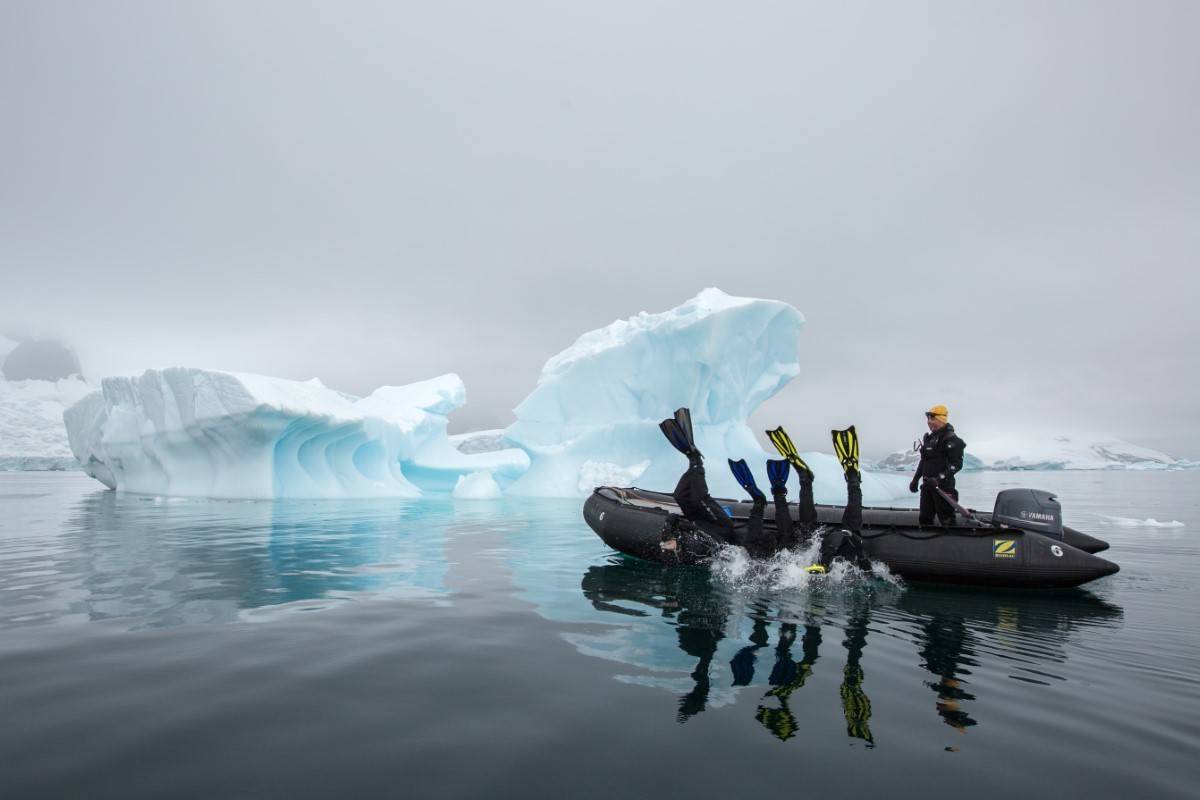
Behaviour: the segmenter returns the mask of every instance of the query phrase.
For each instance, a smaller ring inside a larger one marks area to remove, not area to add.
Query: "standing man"
[[[935,515],[943,525],[953,525],[955,520],[955,508],[936,490],[940,490],[958,502],[958,493],[955,488],[955,474],[962,469],[965,445],[948,422],[948,408],[940,404],[932,407],[925,414],[930,432],[924,435],[920,450],[921,456],[916,472],[910,484],[910,492],[917,493],[919,484],[920,496],[919,524],[926,525],[933,524]]]

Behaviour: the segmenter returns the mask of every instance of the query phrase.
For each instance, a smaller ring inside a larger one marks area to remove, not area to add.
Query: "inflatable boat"
[[[868,558],[885,563],[892,572],[909,581],[1026,588],[1055,588],[1076,586],[1118,572],[1119,566],[1094,554],[1107,549],[1108,543],[1062,524],[1061,508],[1052,493],[1031,489],[1010,489],[999,493],[992,513],[972,512],[972,519],[959,519],[954,526],[919,525],[916,509],[888,508],[863,508],[862,542]],[[687,553],[677,551],[683,538],[673,536],[674,523],[679,520],[679,508],[671,495],[637,488],[600,487],[584,502],[584,519],[607,545],[624,554],[665,564],[688,563]],[[736,522],[744,522],[750,513],[751,503],[717,499]],[[844,509],[838,506],[817,505],[820,525],[838,526]],[[774,526],[774,508],[766,505],[763,524]],[[673,538],[670,548],[662,546]]]

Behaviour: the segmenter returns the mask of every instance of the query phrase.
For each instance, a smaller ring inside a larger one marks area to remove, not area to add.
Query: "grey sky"
[[[456,429],[505,425],[546,359],[584,331],[643,310],[666,310],[712,284],[732,293],[785,299],[806,313],[802,374],[755,421],[789,423],[802,443],[824,446],[827,428],[858,421],[870,454],[901,448],[921,429],[921,409],[945,401],[966,439],[1031,426],[1108,432],[1180,455],[1200,455],[1196,301],[1200,242],[1200,2],[560,3],[0,2],[0,328],[59,334],[74,344],[90,377],[178,363],[309,378],[353,392],[457,370],[467,382],[469,405],[454,418]]]

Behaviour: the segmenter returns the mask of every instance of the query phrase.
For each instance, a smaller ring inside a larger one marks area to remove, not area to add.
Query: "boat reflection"
[[[1016,679],[1035,681],[1064,676],[1064,636],[1084,626],[1119,624],[1122,609],[1083,590],[1031,593],[865,585],[834,586],[810,591],[765,590],[751,594],[727,586],[704,569],[680,569],[620,558],[589,568],[582,578],[582,593],[596,611],[629,621],[608,635],[611,645],[591,638],[582,650],[658,673],[680,669],[679,658],[666,656],[652,641],[673,629],[677,650],[690,666],[690,686],[679,697],[677,720],[684,723],[711,706],[714,692],[728,685],[736,691],[764,683],[768,687],[755,706],[755,719],[781,742],[794,738],[806,720],[795,711],[797,692],[814,683],[818,663],[833,631],[840,641],[844,659],[837,689],[847,736],[869,747],[875,746],[865,653],[872,632],[885,637],[891,657],[899,641],[914,667],[880,676],[892,691],[932,690],[932,709],[943,723],[962,733],[979,724],[970,706],[985,686],[971,683],[981,666]],[[628,679],[632,682],[669,687],[679,684],[660,678]],[[769,671],[758,668],[763,656],[771,657]]]

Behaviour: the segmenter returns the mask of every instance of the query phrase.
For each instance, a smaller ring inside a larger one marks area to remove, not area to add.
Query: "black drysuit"
[[[920,482],[920,502],[919,523],[924,525],[933,523],[935,516],[945,525],[953,525],[955,517],[954,507],[937,492],[936,486],[957,502],[958,493],[955,487],[955,476],[963,467],[965,444],[956,434],[952,425],[947,424],[941,428],[924,435],[920,451],[921,457],[910,488],[915,487]]]
[[[754,558],[765,558],[782,548],[793,546],[797,542],[788,507],[785,488],[774,493],[775,531],[764,530],[763,519],[765,500],[755,500],[745,526],[736,524],[710,494],[701,457],[696,454],[689,456],[689,466],[678,482],[673,495],[684,517],[702,531],[722,543],[745,547]],[[813,505],[810,478],[807,496],[808,515],[815,521],[816,515]],[[802,488],[801,509],[802,524],[805,519],[804,492]]]
[[[673,495],[684,517],[715,542],[745,547],[753,558],[766,558],[782,549],[794,547],[817,526],[811,474],[800,473],[799,526],[793,525],[784,487],[774,491],[775,527],[774,535],[762,525],[765,500],[754,500],[749,518],[744,526],[736,524],[710,494],[701,457],[697,454],[689,456],[689,466],[678,482]],[[848,503],[843,515],[842,528],[828,532],[822,542],[821,563],[827,567],[837,557],[845,558],[865,570],[870,570],[870,563],[863,551],[860,533],[862,522],[862,501],[860,477],[857,472],[847,473]],[[707,551],[703,543],[692,540],[691,547]]]

